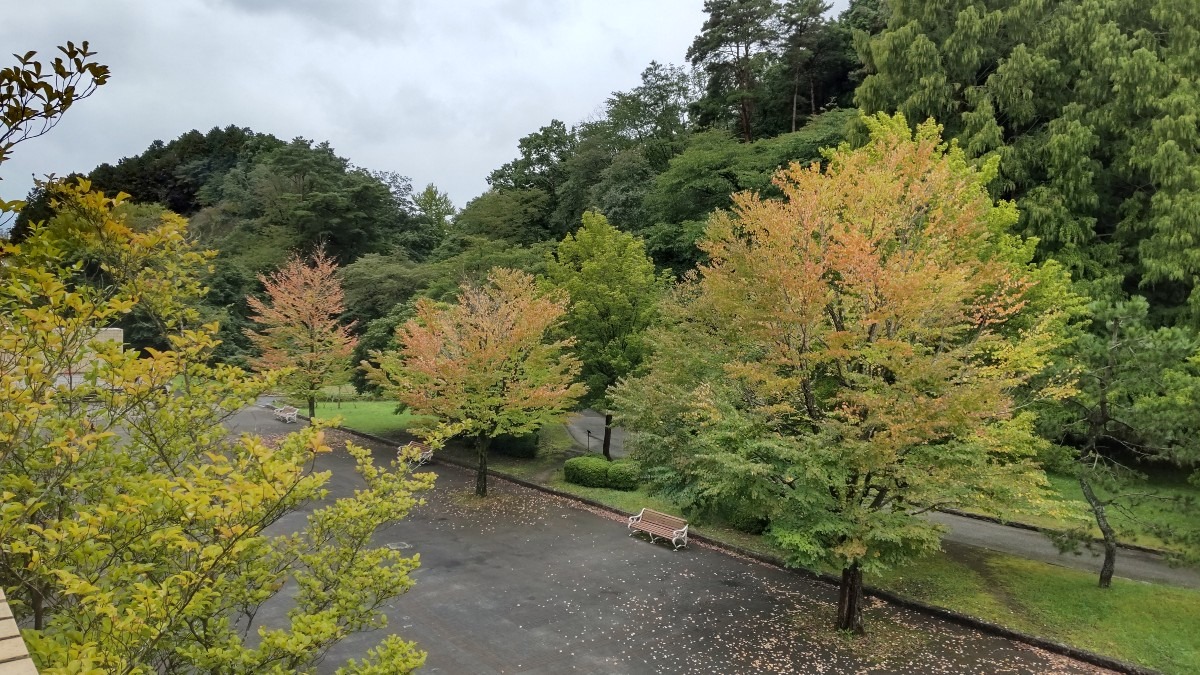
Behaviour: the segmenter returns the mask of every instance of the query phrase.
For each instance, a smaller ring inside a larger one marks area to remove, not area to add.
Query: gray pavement
[[[852,641],[827,630],[835,611],[836,589],[789,572],[693,544],[680,552],[627,534],[623,521],[565,500],[498,480],[490,481],[490,495],[483,503],[472,496],[473,473],[453,466],[433,464],[438,480],[425,505],[382,533],[378,543],[398,546],[422,556],[414,588],[388,606],[389,630],[415,641],[430,654],[424,672],[457,674],[664,673],[1089,673],[1095,668],[874,600],[866,613],[872,635]],[[357,484],[350,455],[335,446],[335,451],[319,458],[318,470],[331,470],[330,496],[349,494]],[[378,643],[385,631],[352,636],[332,649],[321,670],[326,673]],[[295,428],[275,421],[267,410],[249,409],[230,421],[231,430],[273,435]],[[287,604],[282,599],[264,608],[259,617],[265,624],[281,620]],[[391,445],[362,443],[384,461],[395,453]],[[294,527],[303,513],[288,521]]]
[[[1061,553],[1047,536],[1039,532],[946,513],[931,513],[928,518],[948,528],[943,541],[1005,553],[1070,568],[1099,573],[1103,559],[1102,548],[1082,549],[1076,553]],[[1115,576],[1138,581],[1168,584],[1200,589],[1200,570],[1188,567],[1172,567],[1159,555],[1131,549],[1121,548],[1118,554]],[[587,431],[592,433],[591,445],[593,452],[598,450],[603,431],[603,415],[592,410],[586,410],[570,418],[567,427],[576,443],[584,447]],[[611,448],[615,457],[625,456],[624,429],[613,427]]]
[[[601,453],[604,429],[604,415],[591,409],[587,409],[573,414],[565,426],[576,444],[581,448],[585,448],[592,452]],[[626,456],[624,444],[625,433],[623,429],[614,426],[611,431],[610,446],[610,453],[615,459]]]
[[[947,527],[946,541],[1011,554],[1030,559],[1092,572],[1098,575],[1103,561],[1103,549],[1099,545],[1073,553],[1061,553],[1046,535],[1038,532],[945,513],[931,513],[928,518]],[[1131,549],[1121,548],[1118,553],[1114,576],[1138,581],[1167,584],[1200,589],[1200,570],[1189,567],[1172,567],[1159,555]]]

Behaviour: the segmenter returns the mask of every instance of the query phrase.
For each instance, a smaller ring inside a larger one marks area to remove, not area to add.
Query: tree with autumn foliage
[[[582,363],[567,352],[574,340],[547,340],[547,333],[559,323],[568,308],[565,293],[540,291],[532,276],[517,270],[493,268],[485,285],[463,284],[455,305],[442,305],[423,298],[416,303],[415,317],[396,329],[398,350],[372,353],[375,363],[363,362],[369,379],[415,413],[436,417],[437,423],[418,432],[436,447],[454,435],[473,439],[478,453],[477,496],[486,496],[487,453],[492,439],[500,435],[524,435],[562,419],[587,390],[576,382]]]
[[[324,386],[338,382],[349,375],[351,356],[357,341],[351,333],[352,325],[342,325],[338,319],[345,310],[343,289],[337,275],[337,263],[320,247],[307,260],[294,253],[279,270],[269,275],[258,275],[267,295],[266,301],[250,295],[247,300],[252,313],[250,319],[261,326],[258,330],[247,330],[246,334],[262,354],[252,362],[258,370],[287,370],[281,383],[287,393],[307,401],[310,418],[314,416],[316,399]]]
[[[1037,380],[1062,336],[1074,299],[1058,265],[1031,265],[1034,244],[1008,233],[1018,214],[1012,203],[994,203],[985,189],[998,168],[995,160],[973,168],[957,147],[943,145],[935,123],[921,124],[914,136],[902,115],[867,118],[872,137],[864,148],[828,150],[826,167],[792,165],[774,178],[784,198],[773,201],[748,192],[736,195],[732,212],[719,212],[710,220],[702,248],[709,258],[663,308],[668,326],[651,334],[655,350],[647,375],[621,383],[614,392],[619,422],[633,433],[629,441],[660,482],[697,509],[733,502],[770,520],[767,535],[788,552],[790,564],[842,569],[837,628],[862,632],[862,578],[939,549],[941,528],[919,515],[940,507],[973,507],[997,514],[1050,509],[1032,416],[1013,402],[1018,388],[1035,396],[1063,395],[1070,387]]]

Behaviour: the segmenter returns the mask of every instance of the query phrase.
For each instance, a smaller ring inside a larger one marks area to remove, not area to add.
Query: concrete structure
[[[0,675],[37,675],[37,671],[28,653],[11,610],[8,605],[3,590],[0,588]]]

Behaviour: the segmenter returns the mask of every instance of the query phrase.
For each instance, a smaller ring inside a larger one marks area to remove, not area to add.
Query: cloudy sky
[[[418,188],[431,181],[449,193],[458,207],[484,190],[487,173],[515,156],[518,139],[557,117],[572,125],[594,114],[609,93],[637,86],[640,72],[651,60],[679,64],[705,18],[699,0],[171,0],[62,0],[10,3],[0,26],[0,54],[33,50],[50,57],[59,43],[87,40],[113,74],[109,84],[71,110],[50,134],[18,145],[12,158],[0,167],[0,198],[23,198],[34,175],[88,171],[98,164],[141,153],[153,139],[171,140],[187,130],[234,124],[287,139],[298,136],[330,142],[339,154],[364,167],[408,174]]]

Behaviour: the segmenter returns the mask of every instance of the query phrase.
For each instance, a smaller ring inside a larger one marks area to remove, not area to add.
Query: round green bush
[[[640,464],[631,460],[617,460],[609,463],[607,475],[608,487],[619,490],[630,491],[638,488],[641,471]]]
[[[608,468],[609,462],[603,458],[593,455],[586,455],[569,459],[564,463],[564,472],[567,482],[589,487],[606,487],[608,482]]]

